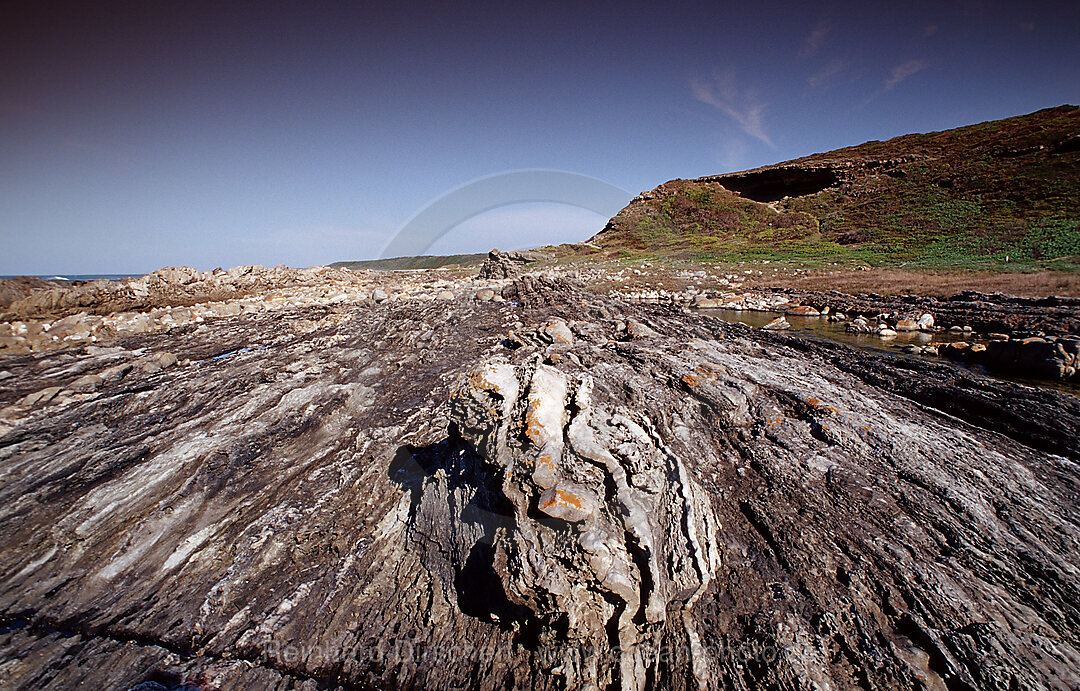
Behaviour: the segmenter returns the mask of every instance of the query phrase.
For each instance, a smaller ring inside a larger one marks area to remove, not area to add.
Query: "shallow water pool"
[[[881,338],[875,334],[860,334],[847,332],[844,322],[829,322],[826,317],[814,317],[787,315],[786,319],[791,325],[791,329],[781,332],[808,338],[820,339],[862,348],[884,350],[909,357],[934,359],[999,379],[1042,388],[1049,388],[1080,397],[1080,382],[1073,380],[1036,380],[1004,375],[977,365],[940,358],[905,353],[897,347],[906,344],[926,345],[932,343],[945,343],[965,340],[976,342],[980,340],[975,334],[944,331],[931,334],[920,332],[900,332],[894,337]],[[784,313],[777,312],[744,311],[727,309],[701,309],[696,312],[730,323],[742,323],[758,330]]]

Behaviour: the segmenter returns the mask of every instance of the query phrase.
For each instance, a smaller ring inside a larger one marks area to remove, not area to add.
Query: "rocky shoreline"
[[[169,267],[139,278],[116,282],[103,280],[75,286],[18,286],[23,292],[0,316],[0,353],[15,354],[100,343],[124,335],[165,331],[214,318],[319,305],[365,304],[393,300],[452,300],[464,294],[501,301],[501,287],[530,264],[547,258],[543,254],[493,251],[477,277],[466,283],[454,272],[432,280],[430,273],[359,271],[332,268],[294,269],[251,266],[202,273],[187,267]],[[675,277],[695,282],[678,290],[620,287],[607,291],[613,296],[633,302],[681,305],[693,308],[777,313],[782,316],[763,328],[782,331],[791,325],[783,316],[820,317],[846,325],[848,331],[892,338],[899,332],[964,333],[964,341],[905,343],[906,352],[947,358],[1033,379],[1072,379],[1080,368],[1080,298],[1060,297],[1030,298],[966,291],[946,299],[916,296],[850,295],[836,291],[742,290],[744,275],[682,271]],[[616,271],[554,266],[542,272],[548,276],[623,281],[649,275],[637,269]],[[392,275],[390,290],[382,283]]]
[[[264,280],[265,269],[246,271],[253,285],[211,300],[202,288],[187,288],[192,305],[146,305],[120,313],[147,317],[137,330],[115,329],[135,317],[91,313],[90,306],[48,298],[43,309],[76,309],[109,325],[54,339],[61,312],[25,319],[50,337],[0,349],[0,683],[17,689],[90,685],[100,688],[734,688],[1070,688],[1080,683],[1080,525],[1077,521],[1080,398],[995,380],[941,362],[857,349],[721,322],[676,301],[630,300],[581,288],[586,270],[485,278],[430,272],[311,272]],[[801,294],[788,303],[817,304]]]
[[[890,297],[875,294],[849,295],[836,291],[816,292],[790,290],[744,291],[732,290],[711,291],[690,287],[681,291],[651,290],[611,291],[620,298],[639,302],[681,305],[700,310],[723,310],[773,313],[781,315],[761,328],[774,331],[792,328],[786,317],[821,318],[844,325],[850,333],[877,335],[885,341],[902,333],[924,333],[932,337],[923,343],[899,345],[908,353],[942,357],[983,366],[990,370],[1035,379],[1073,379],[1080,368],[1080,298],[1060,297],[1030,298],[966,291],[945,300],[908,295]],[[964,334],[965,340],[933,341],[933,334]]]

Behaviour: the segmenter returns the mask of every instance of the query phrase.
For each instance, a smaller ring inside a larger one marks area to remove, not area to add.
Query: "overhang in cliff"
[[[727,189],[738,193],[742,196],[758,202],[771,202],[778,201],[786,197],[795,197],[814,194],[839,183],[839,179],[835,171],[828,167],[814,168],[792,167],[778,167],[705,178],[711,182],[717,182]]]

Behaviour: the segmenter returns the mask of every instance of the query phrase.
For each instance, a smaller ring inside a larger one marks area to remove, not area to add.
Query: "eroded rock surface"
[[[729,325],[668,305],[633,305],[578,290],[565,282],[526,276],[498,290],[506,301],[474,299],[478,286],[440,286],[456,299],[391,299],[404,291],[384,281],[385,299],[242,313],[91,345],[0,358],[0,618],[0,684],[12,688],[132,688],[145,681],[210,688],[1071,688],[1080,683],[1079,400],[1065,395],[991,380],[944,364],[850,349]]]

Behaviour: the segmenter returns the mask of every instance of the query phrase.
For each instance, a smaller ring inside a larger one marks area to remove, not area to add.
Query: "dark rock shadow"
[[[410,521],[417,520],[418,513],[431,510],[433,498],[439,501],[438,514],[446,517],[446,525],[438,526],[447,545],[453,544],[454,536],[466,531],[455,529],[454,521],[467,526],[480,537],[463,551],[447,548],[439,553],[439,559],[449,559],[459,608],[466,615],[496,624],[505,629],[517,628],[520,643],[527,646],[537,635],[537,622],[533,622],[530,609],[509,600],[495,565],[495,536],[500,529],[512,529],[514,522],[513,505],[503,493],[499,482],[500,472],[489,466],[459,434],[456,426],[451,425],[447,439],[425,446],[404,445],[399,449],[388,469],[389,478],[410,493]],[[468,497],[467,504],[459,504],[459,497]]]

